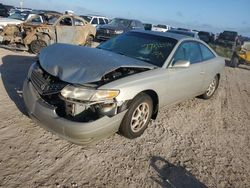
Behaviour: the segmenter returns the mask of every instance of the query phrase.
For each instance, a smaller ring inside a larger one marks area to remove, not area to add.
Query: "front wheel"
[[[219,78],[217,75],[212,81],[204,94],[203,94],[200,96],[204,99],[209,99],[213,96],[215,92],[218,87],[219,83]]]
[[[239,58],[235,55],[234,55],[231,61],[231,66],[235,68],[236,67],[238,67],[239,63]]]
[[[34,40],[31,42],[29,48],[30,46],[30,52],[36,54],[38,54],[41,50],[42,49],[46,47],[47,47],[47,43],[44,41],[40,39],[35,39],[37,40]]]
[[[141,93],[134,98],[125,116],[124,117],[119,129],[120,133],[126,137],[132,139],[141,136],[147,127],[151,119],[153,108],[153,103],[151,97],[146,94],[142,93]]]
[[[85,46],[90,47],[92,46],[94,38],[93,36],[89,35],[86,40],[85,45]]]

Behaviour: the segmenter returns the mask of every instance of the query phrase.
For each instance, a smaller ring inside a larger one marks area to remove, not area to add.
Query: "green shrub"
[[[217,45],[211,44],[209,44],[212,49],[220,56],[231,59],[231,58],[233,54],[233,50],[230,48]]]

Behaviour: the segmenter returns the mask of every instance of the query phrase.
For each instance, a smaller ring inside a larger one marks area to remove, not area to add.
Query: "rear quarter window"
[[[177,50],[174,56],[174,63],[180,60],[188,60],[192,64],[198,63],[202,61],[202,56],[200,48],[198,43],[196,42],[185,42],[181,44]]]
[[[206,60],[213,59],[215,56],[211,50],[207,47],[204,45],[200,43],[199,46],[200,44],[201,52],[203,60]]]

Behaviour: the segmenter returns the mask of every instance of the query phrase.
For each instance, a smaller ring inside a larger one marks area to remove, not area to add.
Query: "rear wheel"
[[[204,99],[209,99],[213,96],[215,92],[218,87],[219,83],[219,78],[217,75],[212,81],[204,94],[200,96]]]
[[[120,126],[120,131],[125,137],[133,139],[134,138],[141,136],[147,127],[151,119],[153,107],[153,103],[151,97],[146,94],[142,93],[142,94],[137,95],[133,100],[125,116],[124,117],[122,122]]]
[[[33,40],[30,44],[30,51],[35,54],[38,54],[41,50],[42,49],[46,47],[47,47],[47,43],[44,41],[40,39],[35,39],[37,40]]]

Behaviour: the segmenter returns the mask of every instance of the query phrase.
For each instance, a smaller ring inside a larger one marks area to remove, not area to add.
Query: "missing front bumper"
[[[79,144],[88,144],[106,137],[113,134],[118,131],[120,125],[125,114],[127,110],[124,111],[112,117],[105,116],[95,121],[89,122],[76,122],[60,117],[57,115],[55,107],[45,102],[38,94],[35,90],[32,84],[27,80],[25,80],[23,88],[23,96],[25,104],[27,108],[29,115],[38,122],[41,126],[50,131],[74,143]]]

